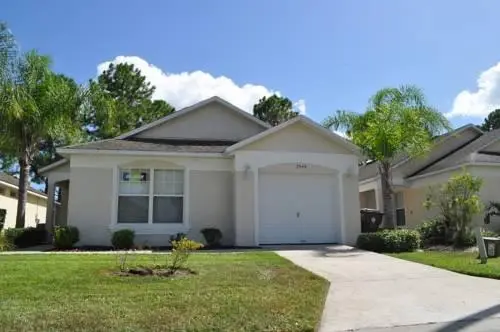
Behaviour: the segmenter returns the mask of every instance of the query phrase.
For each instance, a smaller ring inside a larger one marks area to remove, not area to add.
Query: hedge
[[[404,229],[386,230],[370,233],[363,233],[358,236],[357,243],[357,247],[361,249],[371,251],[383,253],[386,252],[390,253],[414,251],[420,248],[421,242],[420,233],[414,230]]]

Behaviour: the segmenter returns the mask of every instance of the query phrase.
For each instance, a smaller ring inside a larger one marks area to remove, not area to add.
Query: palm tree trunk
[[[393,199],[394,198],[393,193],[391,181],[391,167],[390,163],[385,163],[381,162],[379,166],[379,172],[381,179],[381,186],[383,199],[384,217],[384,227],[389,228],[394,228],[395,226],[394,219],[395,221],[395,213]]]
[[[29,160],[29,156],[27,151],[25,151],[23,156],[19,159],[20,173],[19,183],[18,198],[17,210],[16,223],[16,228],[24,228],[25,224],[26,208],[27,198],[27,194],[29,183],[29,168],[30,166],[28,160]]]

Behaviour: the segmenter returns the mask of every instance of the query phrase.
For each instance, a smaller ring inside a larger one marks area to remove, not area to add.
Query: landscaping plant
[[[429,209],[434,207],[438,209],[441,218],[446,228],[447,233],[451,233],[453,245],[457,247],[461,247],[471,245],[471,224],[473,216],[482,211],[483,207],[479,196],[479,192],[483,182],[481,178],[474,176],[464,170],[462,173],[452,176],[445,184],[430,187],[425,201],[424,206]]]
[[[218,247],[222,244],[220,242],[222,238],[222,233],[219,229],[215,228],[205,228],[200,231],[203,235],[207,244],[207,246],[212,247]]]
[[[75,243],[79,241],[79,232],[77,228],[73,226],[55,226],[54,231],[54,237],[53,242],[54,246],[58,249],[71,249]]]
[[[358,236],[357,243],[357,247],[361,249],[377,252],[392,253],[414,251],[420,248],[421,241],[419,232],[407,229],[396,229],[394,230],[386,229],[381,231],[369,233],[363,233]]]
[[[419,224],[416,229],[420,234],[421,239],[423,245],[446,245],[446,226],[443,221],[440,217],[436,217],[425,221]]]
[[[394,228],[395,223],[394,194],[392,179],[392,169],[401,157],[418,156],[425,154],[433,144],[434,137],[450,129],[449,123],[442,113],[431,107],[427,102],[422,90],[412,85],[407,85],[397,88],[388,88],[378,91],[370,100],[366,112],[339,111],[333,116],[326,118],[323,124],[327,128],[337,130],[343,130],[354,144],[358,145],[366,158],[371,163],[376,163],[381,180],[381,187],[383,198],[383,211],[393,211],[384,215],[384,226],[388,228]]]
[[[134,241],[135,233],[133,230],[127,229],[122,229],[124,230],[119,230],[114,232],[111,240],[112,244],[115,249],[130,249],[134,247]]]
[[[203,244],[189,239],[184,237],[179,240],[172,241],[172,246],[171,261],[172,262],[168,263],[168,255],[167,258],[167,267],[174,272],[185,267],[190,255],[194,251],[202,248]]]
[[[12,245],[18,248],[24,248],[33,246],[41,244],[46,242],[47,236],[47,232],[42,228],[27,227],[29,228],[10,228],[3,231],[6,237]]]
[[[10,239],[6,236],[4,232],[0,231],[0,252],[14,249],[14,246]]]

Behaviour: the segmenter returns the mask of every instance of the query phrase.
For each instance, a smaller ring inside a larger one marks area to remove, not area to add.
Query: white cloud
[[[445,115],[448,117],[466,116],[475,117],[485,117],[492,111],[500,107],[500,62],[494,66],[482,72],[477,81],[477,90],[475,91],[463,90],[455,97],[452,110]]]
[[[156,88],[153,98],[165,100],[177,109],[180,109],[216,95],[224,99],[248,112],[252,112],[253,106],[261,97],[271,95],[275,93],[280,95],[279,91],[273,90],[261,85],[247,84],[239,86],[229,78],[222,76],[215,77],[208,73],[199,71],[176,73],[168,73],[137,56],[117,56],[114,60],[101,63],[97,68],[97,75],[103,72],[108,67],[110,63],[127,63],[132,64],[137,68],[141,70],[141,72]],[[306,109],[305,100],[301,99],[294,102],[294,107],[304,115]]]

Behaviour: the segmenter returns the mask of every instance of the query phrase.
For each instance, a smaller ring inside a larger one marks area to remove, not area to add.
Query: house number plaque
[[[307,168],[307,164],[301,163],[300,162],[296,164],[296,168],[299,169],[305,169]]]

